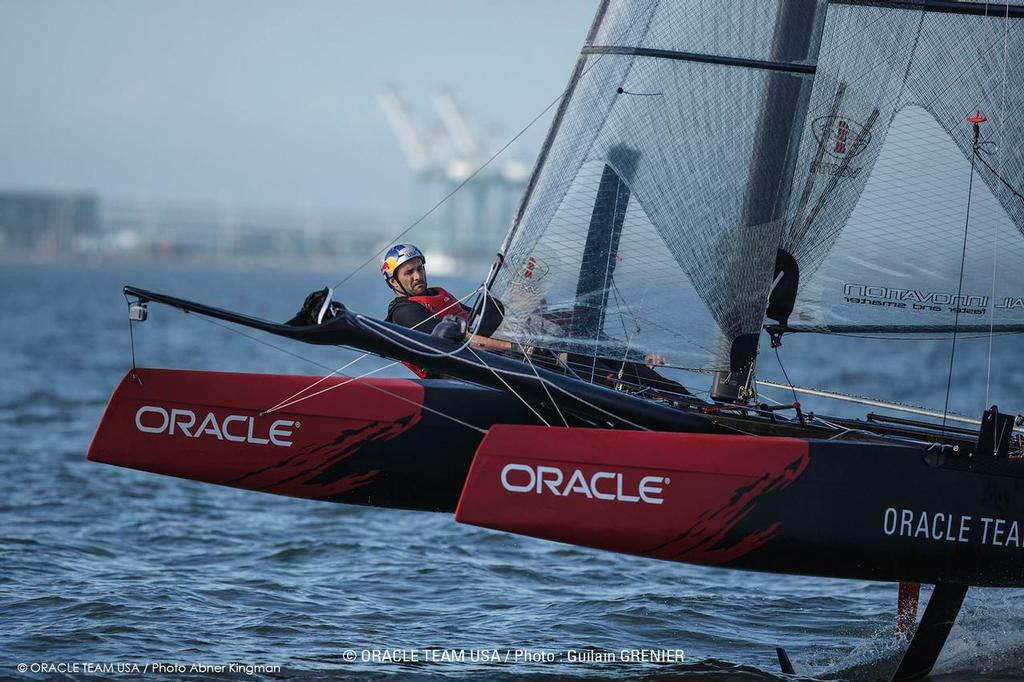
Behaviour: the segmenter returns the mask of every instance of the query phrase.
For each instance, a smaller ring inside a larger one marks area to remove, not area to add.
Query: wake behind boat
[[[478,349],[473,339],[421,333],[336,306],[334,317],[295,327],[128,286],[136,320],[152,302],[310,344],[341,345],[399,360],[450,378],[413,380],[247,375],[134,368],[121,380],[90,447],[89,459],[231,486],[329,501],[451,512],[464,523],[654,558],[763,571],[938,585],[895,679],[926,675],[939,653],[969,585],[1023,586],[1024,472],[1019,417],[984,401],[975,427],[952,426],[946,409],[937,421],[876,416],[858,421],[805,414],[799,404],[767,405],[759,396],[755,369],[762,335],[778,346],[792,333],[950,339],[950,392],[957,335],[1024,332],[1024,293],[1015,274],[1024,263],[1024,150],[1011,142],[1024,117],[1024,65],[1010,57],[1024,40],[1024,6],[938,1],[881,4],[866,0],[669,3],[652,0],[601,4],[510,230],[480,291],[504,303],[504,319],[493,334],[503,351]],[[596,367],[621,366],[649,353],[712,376],[707,400],[638,385]]]

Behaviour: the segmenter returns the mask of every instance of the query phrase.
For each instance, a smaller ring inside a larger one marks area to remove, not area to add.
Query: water
[[[894,630],[895,585],[763,575],[656,562],[523,538],[455,524],[448,515],[359,508],[289,499],[195,483],[86,462],[83,456],[109,394],[131,361],[122,284],[130,283],[274,319],[288,318],[308,291],[338,278],[328,273],[211,272],[173,267],[6,267],[0,273],[4,352],[0,354],[0,624],[0,677],[103,679],[113,676],[85,664],[122,666],[121,679],[371,679],[381,677],[632,679],[676,677],[722,680],[781,679],[773,650],[785,646],[800,674],[811,679],[886,679],[902,651]],[[136,326],[135,349],[139,365],[314,374],[343,363],[356,355],[339,349],[316,349],[260,336],[250,339],[190,315],[153,305],[149,322]],[[782,356],[795,383],[821,381],[866,394],[885,386],[893,397],[943,406],[949,343],[875,352],[863,343],[787,340]],[[972,590],[935,673],[943,680],[1010,680],[1024,678],[1024,596],[1020,591]],[[966,343],[956,373],[954,406],[973,411],[984,402],[988,341]],[[684,650],[683,663],[568,662],[566,652],[585,648],[620,654],[621,650]],[[998,340],[992,393],[1007,401],[1022,380],[1013,342]],[[346,286],[340,297],[356,310],[383,313],[388,293],[371,273]],[[363,650],[389,650],[418,662],[362,662]],[[269,666],[221,673],[188,672],[195,664]],[[65,665],[64,673],[17,671],[21,664]],[[425,648],[437,658],[465,656],[463,661],[423,662]],[[512,662],[476,661],[495,649]],[[555,656],[555,662],[513,660],[525,651],[532,657]],[[466,291],[470,281],[444,281],[451,291]],[[777,373],[774,356],[763,357],[764,370]],[[400,366],[384,373],[404,377]]]

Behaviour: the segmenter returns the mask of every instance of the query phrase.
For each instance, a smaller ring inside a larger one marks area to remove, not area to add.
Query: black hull
[[[128,289],[129,294],[311,343],[353,345],[490,385],[514,387],[540,415],[510,393],[451,380],[361,380],[329,398],[312,399],[284,416],[303,427],[286,449],[150,433],[160,426],[151,415],[139,433],[139,405],[190,406],[202,420],[200,406],[214,407],[213,421],[251,420],[250,428],[265,429],[264,410],[316,378],[207,374],[203,388],[174,376],[174,370],[138,370],[155,373],[139,386],[127,376],[112,398],[88,455],[94,460],[235,487],[340,503],[457,513],[458,520],[539,537],[668,560],[771,572],[889,581],[946,582],[991,586],[1024,586],[1024,460],[975,455],[969,434],[888,425],[884,433],[851,432],[858,441],[821,440],[836,432],[795,421],[674,407],[589,384],[497,355],[473,353],[433,337],[347,313],[319,327],[292,328],[149,292]],[[584,441],[583,464],[603,461],[601,475],[624,476],[646,469],[652,476],[671,478],[679,509],[648,518],[638,506],[608,506],[603,498],[584,496],[579,509],[563,508],[563,499],[524,498],[496,488],[501,471],[480,478],[487,440],[497,429],[559,423],[563,414],[572,428],[536,429],[541,435],[510,443],[507,456],[552,466]],[[468,513],[467,492],[485,489],[478,515]],[[735,449],[736,431],[751,434],[740,459]],[[769,452],[781,442],[793,458],[776,461]],[[655,439],[652,445],[634,445],[630,439]],[[562,410],[557,414],[550,405],[552,392]],[[703,439],[699,447],[676,439]]]

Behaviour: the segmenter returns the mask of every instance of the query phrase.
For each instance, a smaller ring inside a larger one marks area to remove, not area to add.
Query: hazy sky
[[[210,201],[289,207],[393,212],[408,200],[412,175],[375,99],[380,85],[393,82],[422,120],[436,120],[429,97],[439,86],[449,85],[476,122],[502,124],[510,136],[543,109],[565,86],[598,0],[424,0],[174,1],[0,0],[0,188],[93,190],[107,196]],[[531,149],[537,148],[547,126],[541,124],[528,135]]]

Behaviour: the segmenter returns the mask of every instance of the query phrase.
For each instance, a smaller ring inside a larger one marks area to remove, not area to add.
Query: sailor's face
[[[397,268],[395,276],[402,288],[412,296],[417,296],[422,295],[426,292],[427,286],[427,281],[423,259],[419,258],[415,258],[404,263]]]

